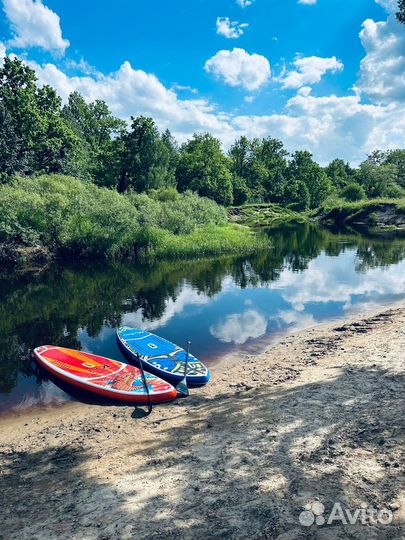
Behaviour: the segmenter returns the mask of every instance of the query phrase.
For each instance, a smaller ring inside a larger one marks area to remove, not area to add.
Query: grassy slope
[[[225,254],[233,254],[238,255],[249,254],[261,249],[265,249],[270,247],[270,242],[268,238],[257,233],[246,227],[235,224],[222,225],[224,226],[212,225],[208,225],[195,231],[188,235],[175,236],[165,231],[159,231],[159,240],[155,246],[151,247],[150,251],[145,254],[146,257],[154,257],[168,259],[186,257],[201,257]]]
[[[275,227],[288,223],[303,223],[312,218],[326,224],[363,224],[371,227],[375,226],[394,227],[403,226],[405,221],[405,200],[397,199],[376,199],[354,202],[350,202],[339,199],[335,199],[326,202],[321,208],[308,212],[298,213],[280,205],[268,203],[243,205],[239,207],[231,207],[229,211],[230,221],[254,227]]]
[[[369,226],[403,226],[405,222],[405,201],[401,199],[372,199],[363,201],[349,202],[338,200],[329,202],[314,212],[313,216],[318,219],[321,223],[346,224],[363,224]]]
[[[309,219],[305,213],[299,213],[277,204],[265,203],[260,204],[249,204],[238,207],[231,207],[229,210],[230,220],[235,222],[254,227],[269,227],[281,225],[285,223],[301,223],[305,222]]]

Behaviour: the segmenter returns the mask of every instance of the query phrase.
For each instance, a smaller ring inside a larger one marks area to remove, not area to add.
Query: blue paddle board
[[[118,342],[125,354],[133,361],[138,362],[138,356],[145,370],[158,375],[169,382],[175,384],[181,381],[184,377],[185,367],[186,351],[178,346],[163,338],[144,330],[124,326],[118,328],[117,333]],[[210,374],[208,368],[200,361],[190,354],[188,363],[187,374],[187,384],[191,386],[200,386],[206,384],[210,378]]]

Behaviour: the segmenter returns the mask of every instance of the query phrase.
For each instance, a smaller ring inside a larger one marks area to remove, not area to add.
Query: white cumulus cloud
[[[142,115],[153,117],[161,129],[170,128],[179,139],[183,141],[196,131],[208,131],[230,142],[234,134],[234,130],[228,121],[228,116],[218,112],[212,104],[202,99],[179,99],[176,92],[165,87],[156,76],[141,70],[134,69],[129,62],[124,62],[117,72],[102,76],[69,76],[52,63],[41,65],[32,61],[27,63],[36,71],[40,84],[48,84],[54,87],[65,102],[72,91],[79,91],[88,100],[93,101],[97,99],[101,99],[106,101],[115,115],[128,120],[131,115],[135,116]]]
[[[397,11],[398,7],[398,1],[396,0],[376,0],[376,3],[380,4],[388,13],[393,13]]]
[[[3,60],[6,55],[6,47],[3,42],[0,41],[0,68],[3,64]]]
[[[299,5],[300,4],[309,5],[315,5],[317,2],[317,0],[298,0]]]
[[[309,84],[319,83],[324,75],[328,72],[334,73],[343,70],[344,66],[335,56],[328,58],[315,56],[305,57],[297,56],[293,62],[293,66],[297,68],[287,72],[279,79],[283,88],[289,89],[291,88],[296,89]]]
[[[230,86],[237,87],[242,87],[250,91],[256,91],[267,83],[271,75],[271,70],[269,61],[264,56],[257,54],[250,54],[242,48],[235,48],[232,50],[222,50],[217,53],[205,63],[205,70],[223,81]]]
[[[249,137],[262,137],[270,135],[283,141],[290,152],[296,149],[309,149],[320,163],[325,165],[337,156],[347,159],[354,165],[364,160],[367,154],[376,148],[392,148],[404,146],[405,107],[401,104],[392,104],[385,106],[363,104],[358,96],[332,96],[317,97],[310,95],[296,95],[287,102],[285,113],[259,116],[238,116],[233,119],[233,126]]]
[[[217,324],[210,327],[210,334],[223,342],[230,343],[234,343],[239,345],[244,343],[249,339],[254,338],[258,338],[265,334],[267,327],[267,322],[266,318],[255,310],[249,310],[243,313],[239,313],[231,314]]]
[[[244,34],[244,28],[248,27],[248,23],[240,23],[237,21],[232,21],[227,17],[218,17],[216,22],[217,34],[225,37],[229,39],[236,39]]]
[[[354,89],[361,95],[363,94],[376,103],[389,103],[393,101],[405,103],[405,32],[403,26],[396,19],[395,15],[391,14],[386,21],[376,22],[370,19],[365,20],[359,36],[367,54],[361,62],[360,75]]]
[[[236,2],[240,7],[245,8],[251,5],[252,5],[255,0],[236,0]]]
[[[63,54],[69,45],[69,41],[63,38],[60,23],[60,19],[58,15],[42,3],[42,0],[3,0],[4,11],[9,22],[14,35],[13,38],[9,43],[9,47],[21,48],[40,47],[48,51],[52,51],[59,54]]]

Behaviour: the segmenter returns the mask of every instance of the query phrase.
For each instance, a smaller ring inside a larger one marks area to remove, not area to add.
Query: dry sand
[[[404,309],[397,308],[368,315],[354,321],[318,327],[290,336],[264,354],[244,357],[227,357],[213,369],[213,381],[206,388],[193,391],[190,398],[155,408],[151,416],[142,419],[129,407],[92,406],[76,403],[39,414],[3,420],[0,425],[1,456],[0,481],[1,512],[0,535],[4,540],[183,539],[365,539],[405,538],[404,449]],[[345,524],[341,522],[305,527],[298,521],[304,505],[318,500],[324,504],[326,518],[336,501],[353,512],[364,504],[393,512],[392,524]]]

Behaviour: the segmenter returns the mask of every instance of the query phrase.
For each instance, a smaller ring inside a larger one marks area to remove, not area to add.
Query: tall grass
[[[125,195],[70,177],[54,175],[34,178],[17,178],[11,183],[0,187],[0,261],[19,261],[30,248],[43,249],[50,253],[65,257],[141,257],[156,256],[175,257],[250,251],[263,246],[263,239],[243,228],[237,230],[227,224],[226,210],[213,201],[190,193],[173,193],[162,196],[131,193]]]
[[[252,253],[260,249],[265,249],[269,247],[269,241],[267,237],[259,234],[251,229],[238,225],[224,225],[220,226],[211,224],[195,230],[192,234],[175,236],[166,231],[162,230],[157,231],[155,244],[151,247],[150,252],[151,256],[162,258],[201,257],[230,253],[235,254],[245,254]]]

